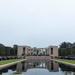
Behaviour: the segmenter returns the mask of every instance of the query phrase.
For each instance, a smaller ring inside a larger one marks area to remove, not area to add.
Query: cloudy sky
[[[58,46],[61,42],[66,41],[71,42],[75,42],[75,0],[0,0],[0,43],[4,44],[5,45],[13,46],[14,44],[23,45],[28,45],[34,47],[46,47],[50,45],[56,45]]]

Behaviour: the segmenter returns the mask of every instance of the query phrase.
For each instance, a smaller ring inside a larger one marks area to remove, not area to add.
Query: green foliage
[[[5,46],[2,44],[0,44],[0,56],[17,56],[17,45],[13,45],[15,46],[13,47],[14,48]]]
[[[5,54],[5,46],[2,44],[0,44],[0,56],[6,55]]]
[[[73,45],[72,44],[68,42],[65,42],[61,43],[61,44],[59,48],[69,48]]]
[[[71,49],[71,55],[74,56],[75,56],[75,46],[72,46]]]
[[[5,47],[5,54],[6,56],[10,56],[11,55],[10,52],[11,48],[9,47]]]
[[[61,43],[61,44],[59,48],[59,56],[75,56],[75,43],[71,44],[73,43],[66,42],[65,42]]]
[[[10,49],[10,53],[13,57],[15,54],[15,49],[13,48]]]

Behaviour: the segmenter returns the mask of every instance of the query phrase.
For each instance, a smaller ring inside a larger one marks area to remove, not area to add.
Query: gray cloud
[[[65,41],[74,42],[75,37],[74,32],[75,34],[75,28],[74,30],[75,26],[75,0],[61,0],[63,1],[59,0],[29,0],[1,0],[0,3],[0,42],[6,45],[8,45],[12,46],[13,44],[17,44],[21,45],[23,44],[32,46],[41,47],[45,47],[51,45],[58,45],[62,42]]]

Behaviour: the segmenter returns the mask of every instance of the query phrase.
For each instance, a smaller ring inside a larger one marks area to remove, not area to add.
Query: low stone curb
[[[0,66],[0,70],[4,68],[9,67],[20,62],[22,62],[26,60],[27,59],[22,59],[24,60],[21,60],[14,62],[6,64]]]
[[[56,62],[60,63],[71,66],[75,67],[75,64],[70,63],[57,60],[53,59],[50,59]]]

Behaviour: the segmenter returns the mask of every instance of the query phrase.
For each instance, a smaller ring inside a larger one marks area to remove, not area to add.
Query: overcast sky
[[[33,47],[46,47],[50,45],[56,45],[58,46],[61,42],[65,41],[70,42],[75,42],[75,0],[0,0],[0,43],[5,44],[3,45],[13,46],[14,44],[23,45],[27,45]]]

